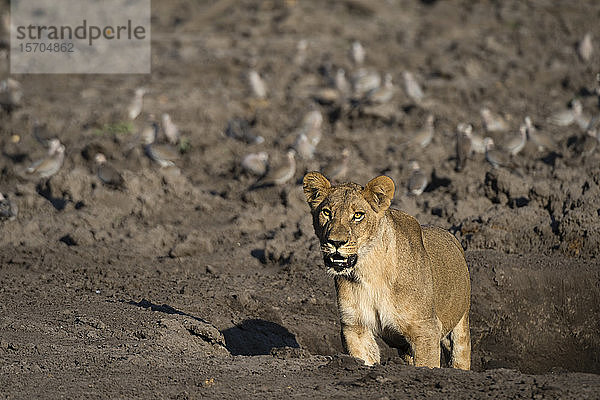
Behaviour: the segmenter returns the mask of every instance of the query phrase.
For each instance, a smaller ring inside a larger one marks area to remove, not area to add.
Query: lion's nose
[[[332,240],[328,240],[328,243],[332,245],[337,249],[338,249],[347,243],[347,241],[340,241]]]

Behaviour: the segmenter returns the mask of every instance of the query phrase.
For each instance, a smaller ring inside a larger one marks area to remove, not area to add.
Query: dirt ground
[[[0,111],[0,192],[19,208],[17,218],[0,220],[0,395],[4,398],[289,398],[600,398],[600,145],[575,124],[560,128],[546,119],[578,98],[588,119],[600,111],[596,77],[600,70],[600,3],[596,1],[416,1],[412,0],[276,1],[154,1],[152,4],[152,75],[13,75],[24,87],[21,106]],[[381,342],[382,365],[368,368],[342,352],[333,282],[325,272],[300,183],[305,171],[322,168],[338,158],[345,147],[351,152],[348,180],[364,184],[379,173],[393,177],[397,188],[394,204],[426,223],[445,227],[456,235],[465,247],[472,280],[472,372],[408,367],[398,353]],[[517,169],[493,169],[481,154],[474,155],[460,172],[455,171],[455,134],[457,123],[472,123],[476,133],[485,135],[479,111],[484,106],[505,117],[510,133],[489,133],[498,142],[517,131],[525,116],[530,116],[539,131],[553,138],[557,147],[541,151],[530,141],[514,159]],[[347,101],[317,102],[315,97],[340,67],[350,76],[355,68],[347,53],[356,39],[366,48],[365,68],[391,74],[397,90],[389,104],[374,106]],[[323,135],[313,160],[298,160],[294,178],[285,185],[249,190],[258,178],[242,171],[240,161],[249,152],[267,151],[272,169],[284,162],[285,152],[295,142],[304,114],[315,109],[324,114]],[[138,136],[150,116],[169,112],[185,140],[176,168],[161,168],[146,157]],[[47,152],[31,134],[35,120],[45,125],[43,132],[65,143],[66,157],[61,170],[47,181],[25,176],[24,169]],[[124,177],[126,188],[116,191],[99,182],[92,158],[101,150]],[[418,160],[431,181],[421,196],[407,197],[408,160]],[[430,112],[435,116],[435,137],[425,149],[410,142]],[[264,141],[250,144],[223,134],[234,117]],[[138,86],[149,89],[142,114],[131,124],[125,110]],[[412,71],[423,88],[425,98],[418,103],[405,94],[402,71]],[[269,89],[265,100],[253,97],[246,76],[251,67],[257,69]],[[595,47],[589,62],[578,57],[577,44],[590,31]],[[0,64],[0,80],[10,76],[6,50]],[[297,44],[306,39],[306,53],[298,55]]]

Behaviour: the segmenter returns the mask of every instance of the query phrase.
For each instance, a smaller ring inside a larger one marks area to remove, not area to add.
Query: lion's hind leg
[[[471,345],[469,323],[468,309],[451,333],[451,363],[453,368],[468,370],[470,369],[471,355]]]

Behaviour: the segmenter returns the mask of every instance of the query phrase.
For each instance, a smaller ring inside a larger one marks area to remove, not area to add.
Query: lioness
[[[379,334],[389,343],[395,344],[402,337],[410,344],[412,361],[417,366],[440,367],[440,342],[447,346],[451,343],[451,363],[453,367],[468,370],[470,366],[470,337],[469,328],[470,280],[463,249],[455,237],[445,230],[434,227],[422,227],[415,218],[401,211],[389,208],[394,194],[394,183],[389,177],[381,176],[372,179],[364,188],[354,183],[345,183],[333,186],[320,172],[310,172],[303,178],[304,192],[311,209],[315,232],[320,241],[321,248],[328,273],[334,276],[342,330],[342,341],[347,352],[371,366],[381,360],[374,334]]]

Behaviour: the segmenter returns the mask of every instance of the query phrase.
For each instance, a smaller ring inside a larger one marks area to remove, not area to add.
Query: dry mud
[[[6,398],[56,397],[227,398],[263,397],[460,398],[600,398],[600,265],[600,150],[576,125],[561,128],[548,123],[546,118],[578,97],[589,117],[599,112],[599,100],[594,91],[600,56],[597,40],[590,62],[579,60],[575,47],[587,31],[600,40],[598,1],[509,1],[215,1],[201,3],[184,1],[152,2],[152,75],[13,76],[23,84],[23,106],[0,112],[0,191],[20,209],[17,219],[0,221],[0,394]],[[465,247],[472,280],[473,372],[407,367],[395,350],[382,345],[382,365],[368,368],[342,353],[333,283],[325,273],[299,182],[306,171],[319,169],[338,158],[343,148],[352,150],[349,179],[363,184],[379,173],[392,176],[398,189],[393,206],[413,214],[423,223],[440,225],[452,231]],[[478,134],[483,132],[479,110],[483,105],[504,116],[514,133],[526,115],[558,144],[554,150],[540,151],[530,143],[514,158],[518,170],[492,169],[481,154],[471,158],[462,172],[455,172],[455,126],[470,121]],[[423,86],[426,101],[416,105],[399,86],[391,103],[377,108],[315,103],[313,93],[328,84],[326,75],[340,67],[353,71],[347,52],[353,40],[360,40],[367,50],[366,65],[402,83],[402,71],[411,70]],[[249,152],[268,151],[272,166],[281,163],[305,112],[317,108],[324,114],[323,138],[312,161],[299,160],[294,179],[284,186],[248,190],[257,179],[240,171],[240,159]],[[189,143],[175,169],[162,169],[146,158],[136,136],[151,113],[158,115],[168,111]],[[61,170],[46,183],[24,178],[23,170],[46,152],[30,133],[35,119],[66,145],[66,160]],[[91,154],[101,150],[125,178],[125,190],[112,190],[97,180]],[[431,182],[419,198],[405,194],[411,158],[422,164]],[[243,118],[264,143],[246,144],[223,134],[231,118]],[[430,112],[435,115],[435,138],[425,149],[406,144]],[[143,114],[129,127],[125,111],[136,87],[148,87]],[[254,66],[269,86],[267,100],[252,99],[245,74]],[[296,45],[301,38],[309,42],[304,62],[296,61]],[[8,77],[8,58],[0,61],[0,78]]]

